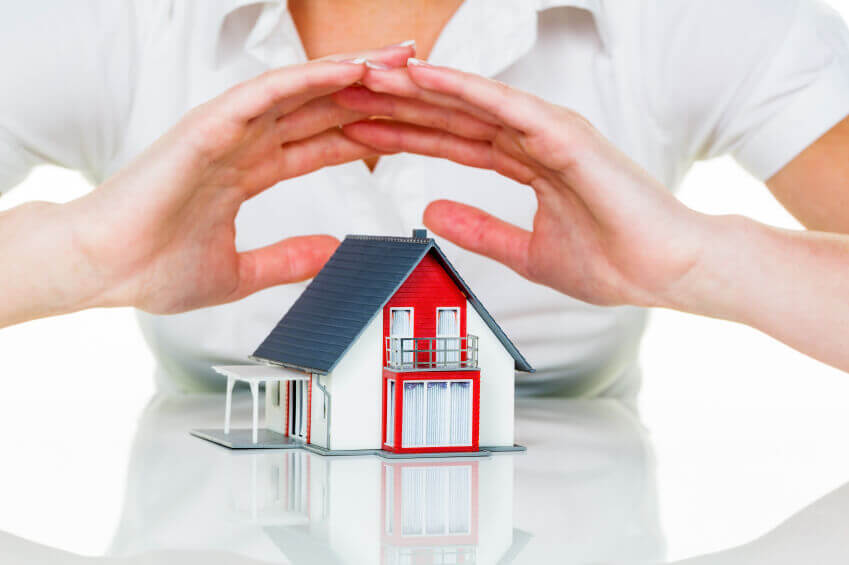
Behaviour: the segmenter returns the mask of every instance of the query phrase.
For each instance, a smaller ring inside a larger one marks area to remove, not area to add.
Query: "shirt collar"
[[[457,53],[457,47],[470,53],[452,66],[491,76],[507,66],[532,47],[536,40],[536,13],[553,8],[569,7],[584,10],[592,14],[602,47],[608,50],[610,46],[609,26],[601,0],[508,0],[497,4],[491,0],[466,0],[447,26],[434,49],[430,59],[437,63],[449,63],[441,60],[440,54]],[[229,55],[221,42],[225,22],[229,16],[241,8],[256,6],[259,14],[243,41],[243,49],[270,67],[280,66],[305,57],[295,28],[287,11],[287,0],[208,0],[206,11],[212,22],[213,40],[210,49],[213,66],[221,65]],[[451,41],[450,27],[461,27],[471,23],[478,39],[479,49],[470,49],[465,34],[458,34],[464,45],[457,45],[458,41]],[[492,46],[499,46],[499,50],[492,50]]]

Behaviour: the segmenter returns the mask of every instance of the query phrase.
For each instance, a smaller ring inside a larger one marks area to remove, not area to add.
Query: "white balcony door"
[[[403,338],[413,338],[413,308],[392,308],[390,322],[390,361],[392,366],[412,366],[414,361],[414,341],[411,339],[401,339]]]
[[[297,380],[288,382],[288,394],[289,404],[288,408],[289,424],[289,436],[305,440],[307,435],[308,413],[308,382],[303,380]]]
[[[437,328],[436,333],[437,341],[437,366],[456,366],[460,360],[460,312],[459,308],[437,308]],[[456,339],[445,339],[447,338],[458,338]]]

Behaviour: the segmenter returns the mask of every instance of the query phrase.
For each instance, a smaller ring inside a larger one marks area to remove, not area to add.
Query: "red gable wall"
[[[383,314],[383,328],[384,342],[390,331],[389,321],[391,308],[398,307],[414,307],[414,337],[436,337],[436,307],[460,307],[460,337],[466,337],[466,297],[434,256],[433,252],[429,252],[422,260],[384,307]],[[383,361],[386,366],[386,352],[384,346]]]

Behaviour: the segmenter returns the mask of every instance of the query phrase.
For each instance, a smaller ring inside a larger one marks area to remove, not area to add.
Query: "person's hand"
[[[662,305],[670,301],[677,285],[698,260],[704,237],[701,224],[708,218],[686,208],[645,171],[622,154],[578,114],[494,81],[459,71],[417,63],[402,69],[368,72],[362,82],[365,87],[352,87],[336,93],[333,98],[344,108],[390,119],[355,122],[342,128],[350,139],[386,152],[404,151],[445,158],[467,165],[492,169],[533,188],[539,201],[532,232],[507,223],[473,207],[450,201],[431,202],[424,214],[424,222],[433,232],[467,249],[502,262],[525,277],[585,301],[605,305],[619,304]]]
[[[339,243],[330,236],[293,237],[261,249],[238,253],[234,244],[234,220],[241,204],[277,182],[328,166],[376,155],[381,153],[343,136],[338,126],[365,117],[361,113],[337,106],[329,95],[362,79],[367,70],[365,60],[387,67],[403,65],[414,49],[402,45],[347,56],[348,62],[324,60],[274,70],[235,87],[189,112],[180,122],[128,166],[84,198],[69,204],[77,211],[73,235],[78,250],[76,278],[82,291],[91,295],[87,305],[131,305],[153,313],[172,313],[232,301],[273,285],[302,280],[314,275]]]

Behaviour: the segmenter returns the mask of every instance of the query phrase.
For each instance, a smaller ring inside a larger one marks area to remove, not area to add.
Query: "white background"
[[[657,452],[661,518],[671,560],[747,542],[772,528],[805,505],[849,479],[849,445],[833,440],[843,422],[835,417],[849,403],[849,376],[800,355],[748,327],[660,310],[654,314],[643,345],[644,387],[639,406]],[[0,426],[17,426],[14,442],[0,446],[0,530],[80,553],[97,554],[105,550],[120,512],[129,451],[137,417],[153,392],[153,362],[128,308],[90,311],[0,330]],[[697,165],[687,177],[679,196],[691,207],[709,213],[740,213],[775,226],[799,226],[772,198],[764,186],[745,174],[733,161],[724,158]],[[0,199],[0,211],[31,199],[68,201],[91,189],[78,175],[54,168],[39,168],[18,189]],[[77,445],[50,439],[58,434],[86,439]],[[849,0],[830,1],[845,17],[849,16]],[[72,492],[61,485],[79,484]]]

